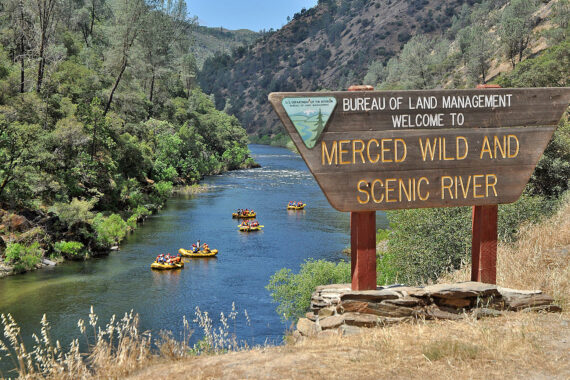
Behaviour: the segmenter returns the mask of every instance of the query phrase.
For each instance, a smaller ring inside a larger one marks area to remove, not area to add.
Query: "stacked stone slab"
[[[351,291],[351,284],[336,284],[317,287],[311,298],[311,311],[298,321],[295,336],[312,336],[317,334],[337,332],[347,334],[360,332],[360,328],[382,326],[416,320],[444,319],[457,320],[473,315],[477,318],[500,315],[507,310],[539,310],[555,312],[561,311],[560,307],[554,304],[554,300],[540,291],[524,291],[504,288],[494,285],[475,282],[465,282],[452,284],[439,284],[422,287],[410,287],[399,285],[379,287],[375,290],[359,291]]]

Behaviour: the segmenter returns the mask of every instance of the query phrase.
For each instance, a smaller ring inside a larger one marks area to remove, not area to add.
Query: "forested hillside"
[[[386,89],[471,87],[478,83],[483,83],[500,72],[510,70],[520,61],[560,41],[561,36],[556,37],[548,33],[548,29],[568,21],[567,5],[562,1],[503,0],[499,1],[465,0],[446,1],[436,0],[361,0],[357,1],[337,0],[321,0],[316,7],[296,14],[290,22],[281,29],[265,36],[254,45],[234,50],[232,55],[219,55],[209,60],[200,74],[200,82],[205,92],[214,94],[217,109],[225,109],[237,116],[250,134],[259,136],[279,134],[282,129],[267,101],[267,94],[274,91],[299,91],[344,90],[352,84],[370,84]]]
[[[233,30],[229,30],[221,27],[217,28],[202,26],[197,26],[193,29],[192,38],[191,50],[196,60],[197,65],[201,70],[205,60],[217,54],[227,54],[242,46],[246,46],[254,42],[260,37],[259,33],[247,29]]]
[[[169,195],[173,185],[194,183],[204,175],[251,165],[246,134],[236,118],[216,110],[210,98],[196,86],[196,60],[190,51],[194,21],[188,18],[185,1],[103,0],[5,0],[0,3],[0,205],[0,231],[8,245],[5,262],[31,268],[45,252],[58,252],[65,255],[83,257],[87,251],[69,248],[72,242],[87,247],[92,251],[115,244],[139,220],[161,206]],[[27,218],[13,213],[26,213]],[[4,253],[0,243],[0,257]]]

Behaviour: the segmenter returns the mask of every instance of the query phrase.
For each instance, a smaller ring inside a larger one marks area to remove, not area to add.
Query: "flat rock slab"
[[[343,314],[344,318],[344,321],[346,325],[362,327],[371,327],[378,326],[379,322],[379,318],[375,315],[358,313],[349,312]]]
[[[427,286],[422,289],[425,295],[433,297],[452,299],[472,297],[488,297],[492,296],[496,297],[500,297],[501,295],[496,285],[480,283],[481,282],[469,282],[450,284],[439,284]]]
[[[341,301],[350,300],[362,300],[370,302],[378,302],[389,299],[398,299],[402,295],[390,289],[384,289],[382,290],[374,290],[356,291],[352,291],[341,295]]]
[[[336,316],[330,316],[325,318],[319,319],[319,324],[322,330],[325,330],[339,327],[343,324],[345,319],[344,316],[338,315],[334,315]]]

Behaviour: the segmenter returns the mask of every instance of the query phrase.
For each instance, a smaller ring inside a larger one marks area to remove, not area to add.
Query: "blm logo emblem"
[[[336,97],[296,97],[294,98],[283,98],[282,104],[289,118],[301,137],[306,147],[311,149],[315,146],[327,123],[337,103]]]

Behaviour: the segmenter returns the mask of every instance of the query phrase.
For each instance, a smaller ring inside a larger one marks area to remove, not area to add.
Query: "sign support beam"
[[[375,290],[377,286],[376,261],[376,215],[375,211],[364,211],[362,212],[351,212],[350,220],[351,224],[351,285],[352,290]]]
[[[472,258],[471,281],[475,281],[492,284],[496,284],[496,266],[497,256],[498,224],[498,205],[485,205],[481,206],[473,206],[472,213]],[[492,85],[480,84],[476,86],[479,89],[500,88],[500,85]]]
[[[377,286],[376,261],[376,215],[375,211],[365,211],[363,212],[351,212],[350,220],[351,226],[351,286],[352,290],[375,290]],[[373,91],[373,86],[350,86],[347,91]]]

